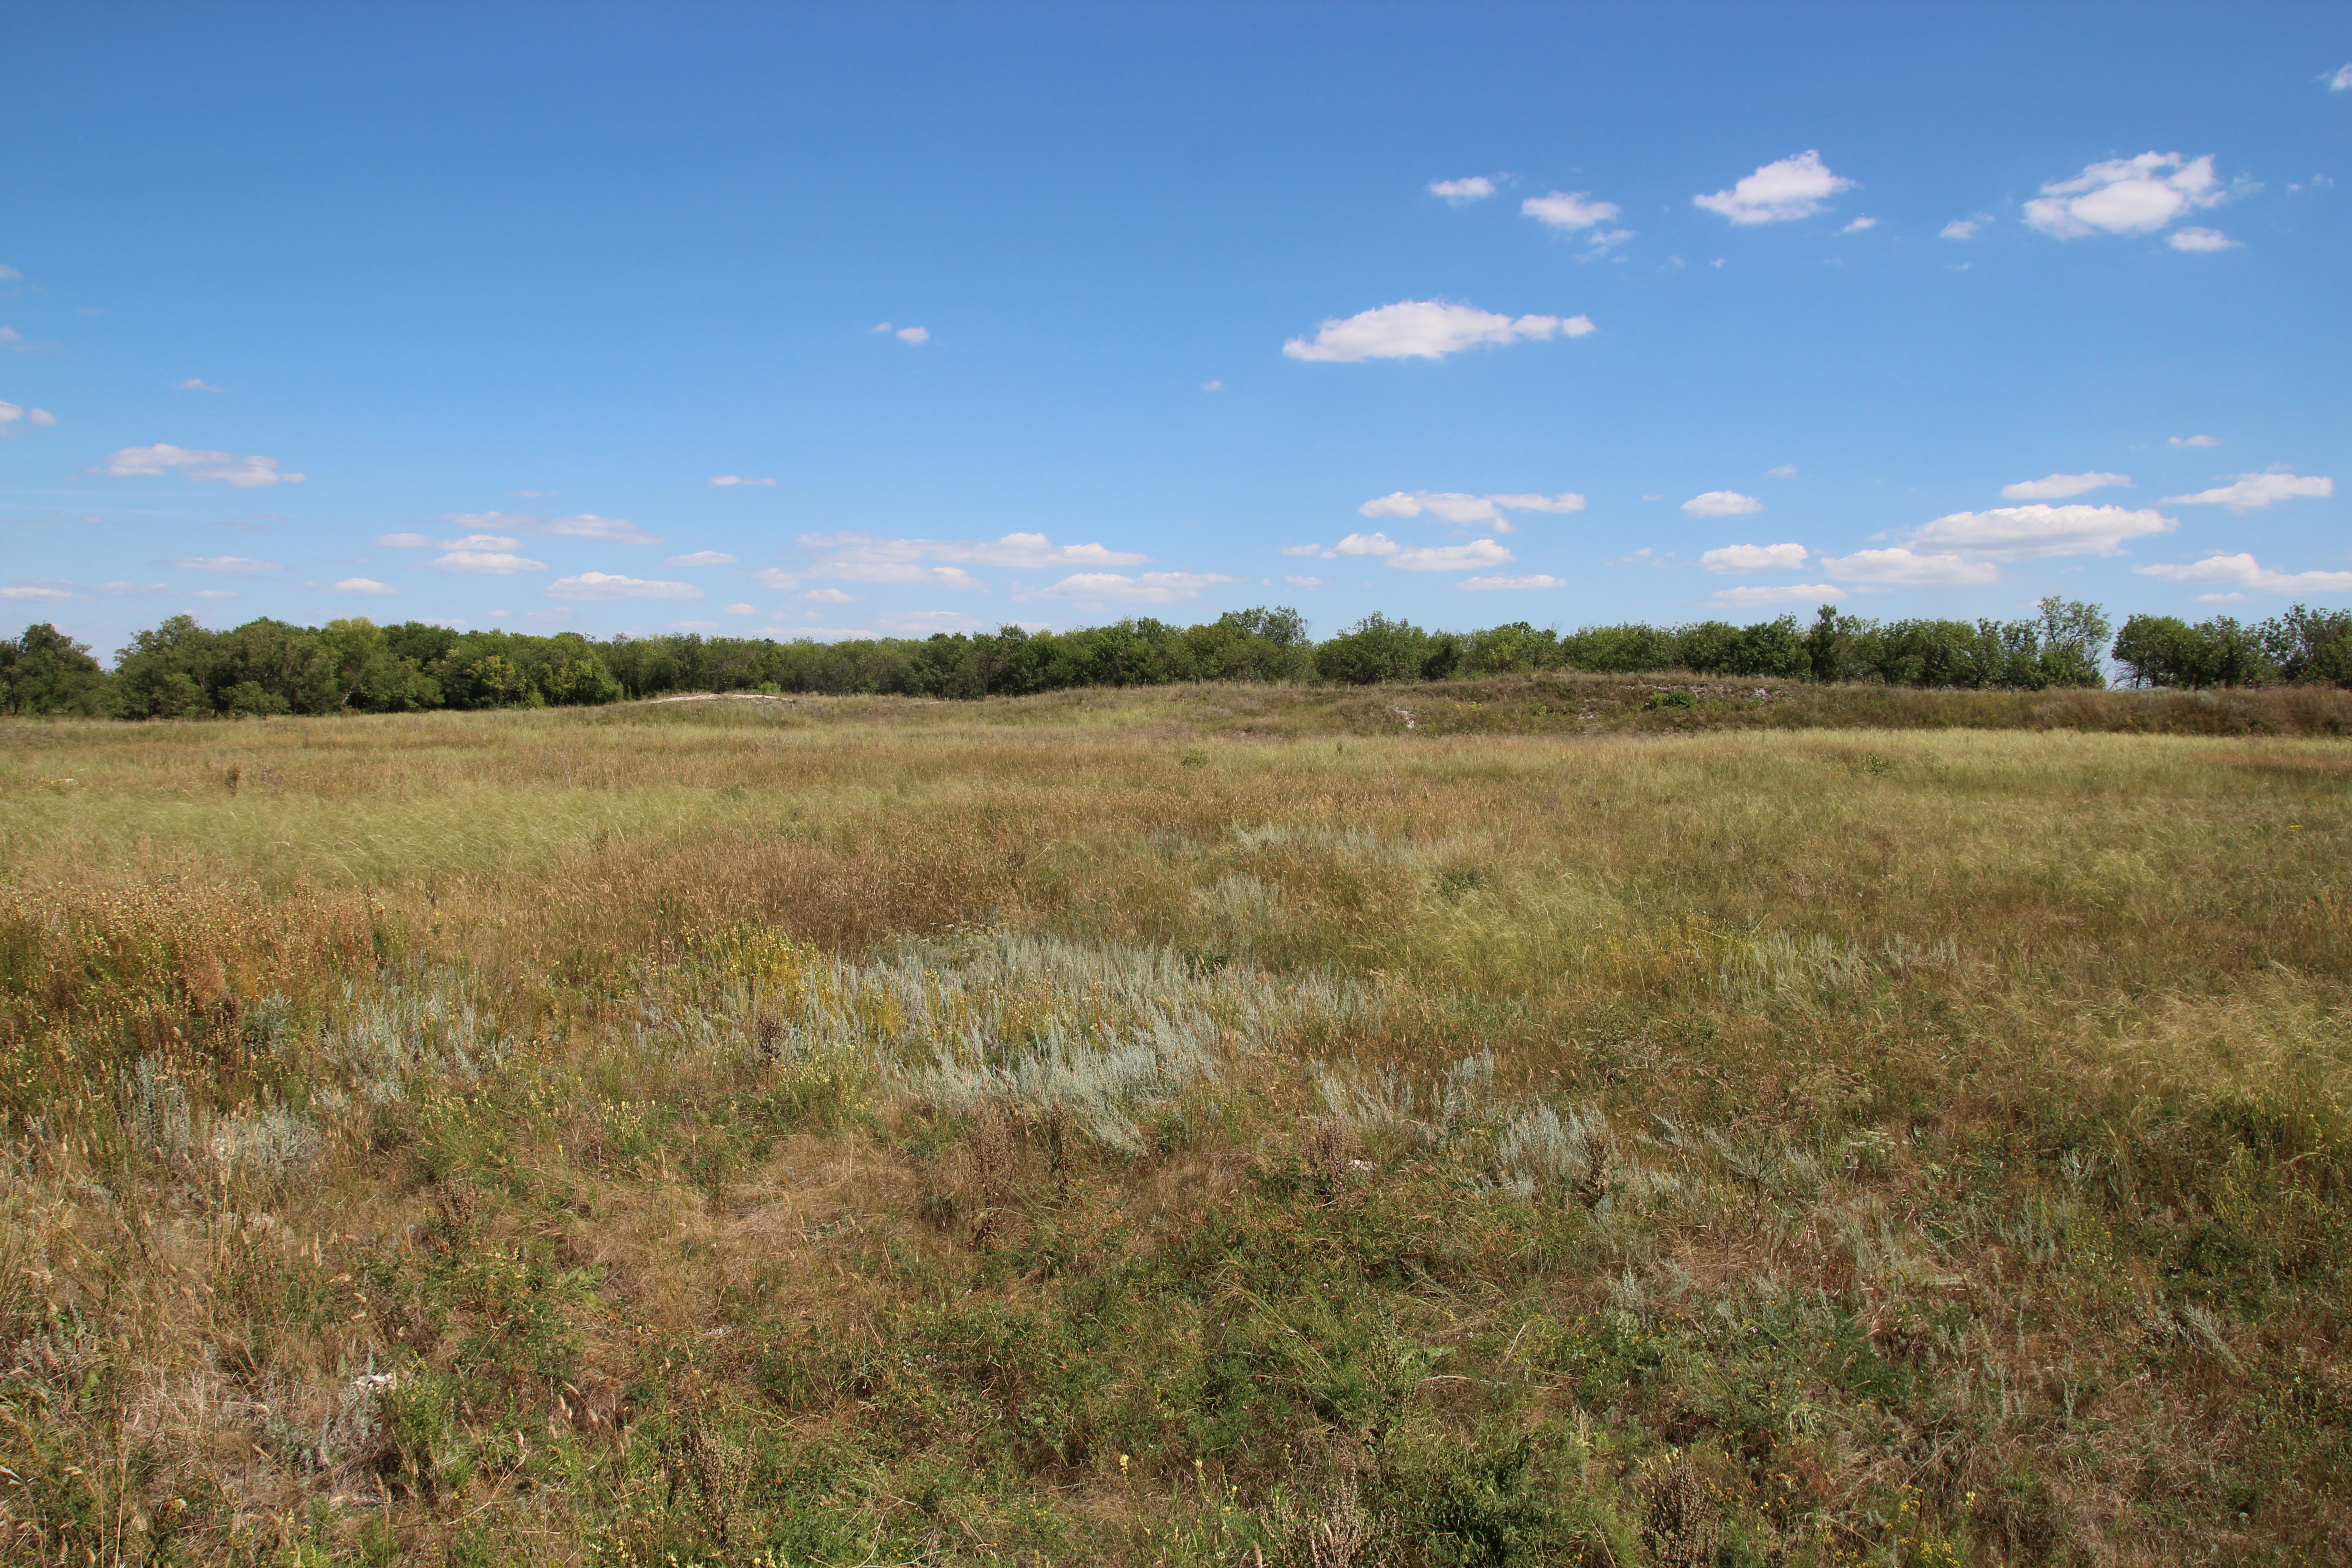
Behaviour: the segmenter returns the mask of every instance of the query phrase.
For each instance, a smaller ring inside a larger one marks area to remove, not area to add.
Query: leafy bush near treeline
[[[963,699],[1087,687],[1230,680],[1367,685],[1541,670],[1616,673],[1675,669],[1719,678],[1857,682],[1933,688],[2031,689],[2100,686],[2110,623],[2098,606],[2051,597],[2023,621],[1868,620],[1824,605],[1809,628],[1790,616],[1742,626],[1713,619],[1668,627],[1628,623],[1561,632],[1521,621],[1466,633],[1432,631],[1375,613],[1317,644],[1296,609],[1257,607],[1184,628],[1145,616],[1055,634],[1007,626],[995,632],[821,643],[677,634],[596,641],[572,632],[543,636],[349,619],[314,629],[267,618],[215,632],[182,615],[136,635],[110,670],[48,624],[0,643],[0,712],[142,719],[586,705],[695,690],[910,695]],[[2201,688],[2291,681],[2352,686],[2352,613],[2295,608],[2252,626],[2223,616],[2193,626],[2171,616],[2128,618],[2110,650],[2135,686]]]

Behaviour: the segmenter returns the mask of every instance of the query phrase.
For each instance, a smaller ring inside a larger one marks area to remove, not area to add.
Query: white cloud
[[[2149,152],[2132,158],[2095,163],[2073,178],[2042,185],[2042,195],[2024,205],[2025,221],[2037,230],[2059,238],[2077,238],[2101,232],[2118,235],[2149,234],[2194,209],[2213,206],[2224,199],[2210,154],[2186,161],[2179,154]]]
[[[69,590],[37,584],[0,587],[0,598],[14,601],[55,602],[69,600],[75,596]]]
[[[852,595],[837,588],[824,588],[810,591],[800,595],[805,602],[842,604],[852,602]]]
[[[239,596],[235,591],[216,589],[198,589],[192,592],[189,596],[201,599],[215,600],[233,599]]]
[[[1287,556],[1316,556],[1323,553],[1323,547],[1317,544],[1308,543],[1281,547],[1279,553]]]
[[[1436,360],[1475,345],[1549,339],[1557,332],[1574,339],[1597,330],[1588,318],[1525,315],[1515,319],[1465,305],[1433,300],[1404,300],[1366,310],[1348,319],[1326,319],[1313,340],[1297,337],[1284,343],[1285,356],[1314,362],[1353,363],[1371,359],[1417,357]]]
[[[1836,232],[1842,235],[1866,231],[1876,226],[1879,220],[1871,216],[1859,216]]]
[[[1397,551],[1388,555],[1388,564],[1392,568],[1412,571],[1454,571],[1506,564],[1515,559],[1513,552],[1495,540],[1483,539],[1455,545]]]
[[[750,574],[753,580],[761,585],[774,590],[786,590],[797,587],[800,579],[797,575],[779,568],[770,567],[756,570]]]
[[[1710,596],[1711,602],[1727,607],[1755,608],[1785,604],[1817,605],[1821,603],[1842,600],[1848,596],[1843,589],[1826,584],[1781,586],[1743,586],[1718,590]]]
[[[1394,555],[1402,547],[1382,533],[1377,531],[1368,535],[1352,533],[1343,538],[1332,551],[1323,552],[1326,559],[1342,555]]]
[[[1328,585],[1327,581],[1318,577],[1308,575],[1287,575],[1283,580],[1288,585],[1307,591],[1318,590]]]
[[[1019,569],[1126,565],[1144,563],[1151,558],[1138,552],[1115,551],[1098,542],[1056,546],[1043,533],[1013,532],[993,541],[952,541],[892,538],[844,532],[836,535],[803,535],[798,542],[805,548],[834,552],[817,570],[819,574],[846,575],[832,568],[842,565],[907,565],[928,560]]]
[[[1194,599],[1205,586],[1240,583],[1243,579],[1221,574],[1162,572],[1130,576],[1111,573],[1076,574],[1040,592],[1048,595],[1080,599],[1142,603],[1162,603]]]
[[[550,597],[577,600],[603,600],[640,598],[675,600],[702,598],[703,590],[687,583],[645,580],[592,571],[559,579],[545,590]]]
[[[545,569],[545,563],[509,552],[460,549],[440,556],[426,563],[429,567],[455,574],[497,575]]]
[[[1827,198],[1853,187],[1856,182],[1833,174],[1814,150],[1763,165],[1727,190],[1692,198],[1696,206],[1717,213],[1738,225],[1753,225],[1799,219],[1818,214]]]
[[[950,566],[930,567],[905,563],[844,560],[820,563],[810,568],[811,574],[835,577],[844,581],[898,585],[927,584],[984,592],[986,584],[961,568]]]
[[[1587,504],[1586,499],[1581,493],[1563,492],[1556,495],[1528,494],[1495,494],[1485,498],[1496,505],[1510,510],[1558,514],[1572,513],[1583,510]]]
[[[210,393],[221,393],[224,389],[211,384],[199,378],[193,377],[174,384],[174,389]]]
[[[2170,531],[2178,523],[2152,510],[2079,504],[2058,506],[2038,504],[1959,512],[1934,520],[1920,530],[1911,542],[1973,557],[2012,560],[2085,553],[2116,556],[2125,540]]]
[[[758,628],[755,635],[780,639],[803,639],[821,642],[847,640],[871,637],[877,634],[863,629],[818,626],[767,626]]]
[[[2218,230],[2198,226],[2191,226],[2176,231],[2168,237],[2168,243],[2173,249],[2191,253],[2210,253],[2241,247],[2242,242],[2232,240]]]
[[[37,407],[28,409],[4,400],[0,400],[0,438],[5,438],[18,433],[16,426],[20,424],[31,426],[47,426],[56,425],[55,417],[46,410]]]
[[[303,473],[279,473],[278,459],[260,456],[241,456],[221,451],[189,449],[163,443],[145,447],[125,447],[110,455],[107,472],[116,477],[160,475],[176,470],[191,480],[220,482],[240,488],[303,482]]]
[[[423,548],[431,546],[435,542],[425,534],[412,532],[401,532],[375,536],[372,542],[379,547],[404,549]]]
[[[706,550],[668,558],[664,564],[674,567],[710,567],[737,564],[738,558],[730,553],[715,551]]]
[[[1616,221],[1622,211],[1614,203],[1591,200],[1588,192],[1563,193],[1556,191],[1545,196],[1528,198],[1522,203],[1521,212],[1556,230],[1570,232],[1593,228]]]
[[[0,281],[15,281],[21,280],[23,276],[19,270],[10,266],[0,265]]]
[[[2352,90],[2352,63],[2348,63],[2326,78],[2329,89],[2338,91]]]
[[[2251,553],[2215,554],[2189,564],[2161,563],[2135,568],[2137,574],[2179,584],[2229,584],[2284,595],[2305,593],[2340,593],[2352,591],[2352,572],[2308,571],[2295,574],[2262,567]]]
[[[1962,219],[1956,219],[1949,222],[1939,231],[1939,237],[1946,239],[1962,241],[1972,239],[1991,219],[1979,216]]]
[[[373,580],[362,577],[352,577],[339,581],[332,584],[333,591],[375,595],[390,595],[397,592],[392,585]]]
[[[1767,476],[1784,479],[1794,479],[1799,471],[1795,464],[1783,464],[1766,470]]]
[[[711,485],[719,487],[773,487],[777,481],[772,478],[751,478],[730,474],[712,477],[708,482]]]
[[[480,533],[500,533],[529,531],[539,520],[535,516],[500,511],[488,511],[474,513],[446,514],[446,519],[462,530]]]
[[[1734,491],[1718,490],[1702,493],[1683,503],[1681,509],[1687,514],[1701,517],[1720,517],[1751,513],[1763,510],[1763,504],[1759,499]]]
[[[757,613],[755,607],[749,604],[737,604],[725,606],[725,613],[731,616],[751,616]]]
[[[2004,499],[2021,500],[2045,500],[2064,499],[2102,488],[2116,487],[2131,488],[2132,481],[2127,475],[2104,472],[2086,472],[2078,474],[2053,473],[2039,480],[2018,482],[2003,486],[2000,493]]]
[[[1212,380],[1202,384],[1202,390],[1206,393],[1220,393],[1224,390],[1224,384],[1220,380]]]
[[[485,533],[476,533],[438,541],[438,547],[446,550],[486,551],[502,551],[514,549],[520,542],[517,539],[502,535]]]
[[[2282,470],[2237,475],[2232,484],[2189,494],[2163,498],[2166,504],[2223,505],[2235,513],[2264,508],[2278,500],[2299,498],[2326,498],[2333,494],[2332,478],[2322,476],[2299,476]]]
[[[2221,443],[2220,438],[2208,434],[2199,434],[2185,437],[2175,436],[2168,437],[2168,446],[2176,448],[2207,448],[2217,447]]]
[[[1566,580],[1548,574],[1529,574],[1515,576],[1475,576],[1461,580],[1455,586],[1460,589],[1480,591],[1532,590],[1560,588],[1568,585]]]
[[[228,556],[204,558],[182,558],[173,563],[179,568],[212,571],[247,573],[283,570],[282,563]]]
[[[891,613],[878,617],[879,624],[887,630],[925,636],[939,632],[972,631],[980,629],[982,623],[962,612],[949,610]]]
[[[1504,510],[1568,514],[1584,509],[1587,500],[1580,494],[1567,491],[1558,495],[1528,494],[1495,494],[1483,496],[1456,492],[1394,492],[1364,503],[1359,510],[1360,516],[1413,518],[1426,512],[1444,521],[1461,524],[1488,522],[1508,532],[1509,527],[1500,515]]]
[[[1493,181],[1486,176],[1472,176],[1460,179],[1430,182],[1425,188],[1430,193],[1444,200],[1450,205],[1459,206],[1491,196],[1496,188]]]
[[[1843,557],[1823,557],[1821,565],[1830,575],[1843,581],[1892,585],[1948,585],[1990,583],[1999,575],[1990,563],[1969,561],[1959,555],[1948,553],[1921,554],[1901,547],[1863,550]]]
[[[593,514],[580,514],[575,516],[540,521],[525,531],[544,536],[590,540],[635,544],[662,543],[663,536],[653,533],[626,520],[599,517]]]
[[[1802,567],[1809,557],[1809,551],[1801,543],[1787,542],[1767,546],[1741,544],[1708,550],[1701,556],[1701,565],[1708,572],[1721,574],[1749,573],[1762,571],[1795,570]]]
[[[921,345],[930,341],[930,334],[926,328],[918,325],[898,329],[894,335],[900,341],[910,345]]]

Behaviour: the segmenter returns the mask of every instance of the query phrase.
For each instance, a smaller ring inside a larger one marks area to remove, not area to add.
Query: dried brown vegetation
[[[2018,698],[1816,689],[1650,708],[1639,681],[1541,677],[1374,693],[1202,688],[956,705],[850,700],[191,726],[14,725],[0,775],[0,1554],[29,1562],[288,1562],[2142,1563],[2341,1560],[2352,1458],[2347,890],[2352,752],[2325,735],[2344,718],[2318,696]]]

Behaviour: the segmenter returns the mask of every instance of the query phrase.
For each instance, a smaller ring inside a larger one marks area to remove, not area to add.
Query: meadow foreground
[[[2351,750],[2343,740],[1927,729],[1433,734],[1409,689],[1316,709],[1199,688],[970,703],[822,699],[190,725],[9,724],[0,735],[0,1555],[26,1563],[1189,1563],[1229,1564],[2323,1563],[2352,1558]]]

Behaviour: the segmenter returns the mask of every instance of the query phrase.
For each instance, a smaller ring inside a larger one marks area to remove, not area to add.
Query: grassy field
[[[2352,764],[2344,694],[1959,696],[1565,678],[1359,692],[1197,688],[966,704],[823,699],[204,725],[8,724],[0,737],[0,1558],[29,1563],[1602,1564],[2341,1563],[2352,1557]]]

